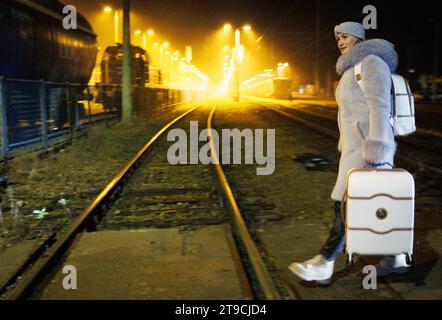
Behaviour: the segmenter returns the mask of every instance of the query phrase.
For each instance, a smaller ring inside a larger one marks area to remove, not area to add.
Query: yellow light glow
[[[140,35],[141,34],[141,30],[137,30],[133,33],[135,33],[135,35]]]
[[[179,51],[175,51],[173,54],[176,56],[180,55],[179,54]]]
[[[232,28],[233,27],[229,24],[225,24],[223,28],[225,29],[223,30],[231,30]]]
[[[154,33],[155,32],[151,29],[150,28],[147,32],[148,35],[153,35]]]
[[[168,47],[169,45],[169,43],[168,42],[164,42],[163,45],[164,47]]]
[[[251,26],[249,25],[245,25],[243,28],[243,30],[248,31],[252,30],[251,29]]]
[[[112,8],[110,6],[106,6],[104,9],[104,13],[105,12],[107,13],[112,12]]]
[[[154,42],[153,45],[155,47],[159,46],[159,43],[158,42]]]

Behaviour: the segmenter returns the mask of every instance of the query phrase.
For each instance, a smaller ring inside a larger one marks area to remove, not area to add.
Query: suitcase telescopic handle
[[[343,196],[342,198],[340,210],[342,220],[345,226],[346,223],[345,210],[345,209],[348,196],[347,191],[345,191]]]

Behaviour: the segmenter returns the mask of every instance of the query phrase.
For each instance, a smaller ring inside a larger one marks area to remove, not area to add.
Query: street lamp
[[[154,31],[151,29],[149,29],[149,30],[143,33],[142,38],[142,46],[144,50],[148,51],[148,38],[154,35]]]
[[[246,26],[235,28],[235,60],[234,58],[235,66],[235,89],[234,100],[235,102],[239,102],[240,98],[240,69],[239,71],[240,63],[240,30],[242,29],[246,31],[250,31],[252,26],[248,25],[244,25]],[[224,26],[224,30],[231,30],[232,26],[229,24],[225,24]]]
[[[119,10],[115,9],[117,10],[114,10],[114,42],[117,43],[118,43],[119,39]],[[107,6],[102,10],[106,13],[110,13],[113,11],[112,7],[108,6]]]
[[[169,48],[169,43],[167,42],[162,43],[164,44],[159,45],[159,61],[160,67],[161,69],[165,69],[164,56],[164,51],[168,46]]]

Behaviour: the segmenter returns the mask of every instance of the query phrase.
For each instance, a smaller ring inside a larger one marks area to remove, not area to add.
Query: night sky
[[[250,22],[257,37],[264,35],[261,43],[269,49],[265,53],[269,68],[281,61],[288,61],[300,77],[301,82],[312,81],[314,61],[315,1],[297,0],[168,0],[154,1],[132,0],[132,8],[135,15],[131,29],[142,29],[153,28],[182,52],[185,45],[192,45],[194,52],[194,62],[204,72],[210,58],[207,48],[213,34],[227,22],[238,25]],[[349,20],[362,22],[364,15],[361,11],[366,4],[374,5],[377,9],[378,21],[378,30],[367,30],[367,38],[383,38],[395,43],[400,59],[399,72],[406,75],[411,68],[416,70],[415,76],[422,73],[430,73],[434,71],[435,41],[435,27],[438,23],[440,29],[441,14],[437,7],[437,1],[368,1],[320,0],[321,48],[321,74],[330,73],[332,77],[338,79],[333,68],[339,55],[333,33],[334,25]],[[65,0],[64,3],[74,4],[88,18],[99,35],[102,28],[112,29],[110,26],[97,25],[93,17],[102,10],[106,4],[121,8],[121,1]],[[440,40],[442,32],[438,32]]]

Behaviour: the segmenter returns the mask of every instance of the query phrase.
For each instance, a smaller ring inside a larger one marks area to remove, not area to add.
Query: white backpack
[[[392,96],[391,103],[390,122],[393,128],[394,136],[403,136],[408,135],[416,131],[415,120],[415,114],[414,97],[410,89],[408,82],[401,76],[397,74],[391,74],[392,84],[391,92]],[[363,91],[361,83],[362,79],[361,74],[361,63],[358,63],[354,68],[355,79]]]

